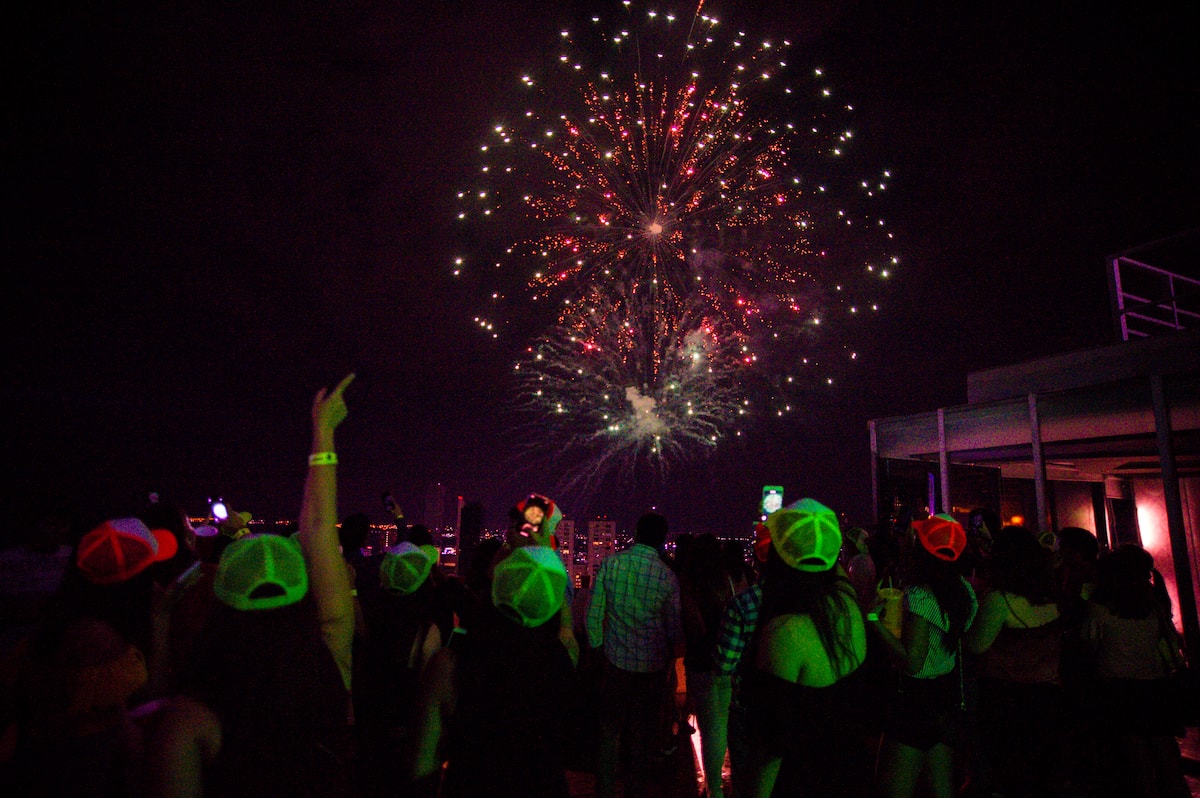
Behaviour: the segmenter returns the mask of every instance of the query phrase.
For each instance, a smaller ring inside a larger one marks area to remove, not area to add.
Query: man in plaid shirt
[[[677,578],[661,557],[668,527],[665,516],[649,512],[638,520],[634,546],[605,560],[597,573],[586,623],[590,646],[602,650],[600,689],[600,738],[597,767],[596,795],[601,798],[617,795],[617,775],[622,736],[627,735],[633,760],[631,782],[625,785],[624,795],[640,795],[639,777],[646,773],[663,718],[662,708],[668,683],[668,673],[682,653],[683,641],[680,608],[680,590]]]

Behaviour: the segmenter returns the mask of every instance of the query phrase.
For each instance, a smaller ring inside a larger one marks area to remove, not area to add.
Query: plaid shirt
[[[624,670],[645,673],[665,670],[675,656],[674,651],[682,642],[680,590],[677,578],[653,547],[635,543],[631,548],[607,558],[601,565],[596,577],[592,598],[588,609],[586,626],[590,645],[595,648],[603,646],[604,654],[612,664]]]
[[[757,583],[738,594],[730,601],[719,629],[717,647],[714,655],[717,672],[723,675],[736,674],[744,652],[755,632],[762,600],[762,590],[761,583]]]

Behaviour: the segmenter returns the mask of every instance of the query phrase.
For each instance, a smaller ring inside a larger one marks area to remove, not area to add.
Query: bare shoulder
[[[145,722],[158,749],[166,751],[178,751],[195,747],[205,761],[211,761],[220,750],[222,739],[222,729],[219,717],[208,705],[197,699],[181,695],[172,697],[161,704]]]
[[[220,724],[218,716],[208,705],[197,699],[187,696],[180,695],[173,697],[164,703],[160,711],[160,717],[165,722],[192,725],[196,727],[207,727]]]
[[[764,633],[773,636],[785,638],[793,638],[802,637],[815,630],[811,617],[806,614],[788,614],[777,616],[770,620],[764,629]]]
[[[981,618],[987,616],[1006,616],[1008,613],[1008,604],[1004,593],[999,590],[993,590],[986,593],[979,602],[978,614]]]

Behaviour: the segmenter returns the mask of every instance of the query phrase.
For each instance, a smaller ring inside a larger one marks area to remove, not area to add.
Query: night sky
[[[383,522],[380,492],[389,490],[417,517],[429,481],[483,504],[489,525],[528,490],[552,492],[553,474],[512,476],[514,442],[506,409],[511,358],[473,327],[471,302],[452,280],[454,193],[522,69],[546,63],[562,25],[614,4],[591,2],[37,4],[11,24],[3,145],[6,195],[3,406],[4,504],[11,519],[46,501],[64,501],[87,519],[131,512],[151,489],[199,515],[213,493],[260,518],[295,517],[304,477],[312,393],[353,370],[349,418],[339,431],[342,516],[360,510]],[[857,109],[859,147],[893,172],[889,214],[904,260],[851,378],[786,421],[765,420],[707,462],[680,465],[665,485],[614,491],[592,499],[557,495],[569,518],[600,512],[625,521],[656,505],[679,531],[745,532],[764,484],[782,484],[789,499],[812,495],[862,524],[870,520],[869,420],[966,402],[966,373],[1113,341],[1105,256],[1197,229],[1197,47],[1184,4],[1011,3],[731,3],[704,5],[728,24],[793,40],[793,56],[825,67]],[[1150,252],[1166,268],[1197,269]]]

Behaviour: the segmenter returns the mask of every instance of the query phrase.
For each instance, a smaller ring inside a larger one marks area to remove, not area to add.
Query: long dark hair
[[[918,542],[912,548],[911,564],[913,568],[911,583],[928,587],[933,594],[938,604],[946,614],[949,622],[948,638],[951,643],[956,642],[964,632],[972,610],[972,601],[970,588],[960,574],[957,562],[943,560],[932,555]]]
[[[487,691],[496,687],[503,690],[507,680],[516,680],[521,683],[537,682],[531,678],[533,660],[555,657],[565,651],[558,639],[560,618],[557,613],[542,625],[531,628],[522,627],[504,616],[489,602],[480,612],[476,623],[468,632],[471,654],[456,666],[456,677],[459,681],[459,687],[467,691],[478,687]]]
[[[524,628],[501,615],[490,602],[482,610],[459,647],[454,671],[456,700],[454,715],[450,723],[450,738],[457,741],[470,740],[476,745],[486,740],[498,746],[494,751],[462,750],[453,742],[450,746],[452,760],[456,749],[470,758],[485,762],[495,756],[511,757],[511,752],[502,755],[501,750],[511,748],[506,741],[518,740],[525,753],[553,769],[556,759],[561,766],[562,742],[567,734],[572,695],[571,662],[565,648],[558,639],[560,620],[558,613],[538,627]]]
[[[338,759],[345,749],[349,699],[336,664],[321,635],[312,593],[293,605],[267,610],[235,610],[215,600],[183,679],[182,691],[201,700],[220,717],[223,743],[215,774],[220,786],[212,791],[233,790],[240,795],[269,793],[299,795],[337,794],[347,763]]]
[[[1169,613],[1170,599],[1161,583],[1161,576],[1154,567],[1153,558],[1146,550],[1134,544],[1123,544],[1116,549],[1099,558],[1097,583],[1091,597],[1093,601],[1104,606],[1120,618],[1133,619],[1145,618],[1162,607],[1164,602]]]
[[[771,546],[762,581],[763,599],[755,635],[755,646],[764,628],[770,620],[781,615],[806,615],[811,618],[823,647],[830,659],[834,672],[839,678],[852,670],[855,654],[847,616],[847,605],[850,612],[860,612],[852,589],[841,590],[836,567],[820,572],[806,572],[789,567]]]

